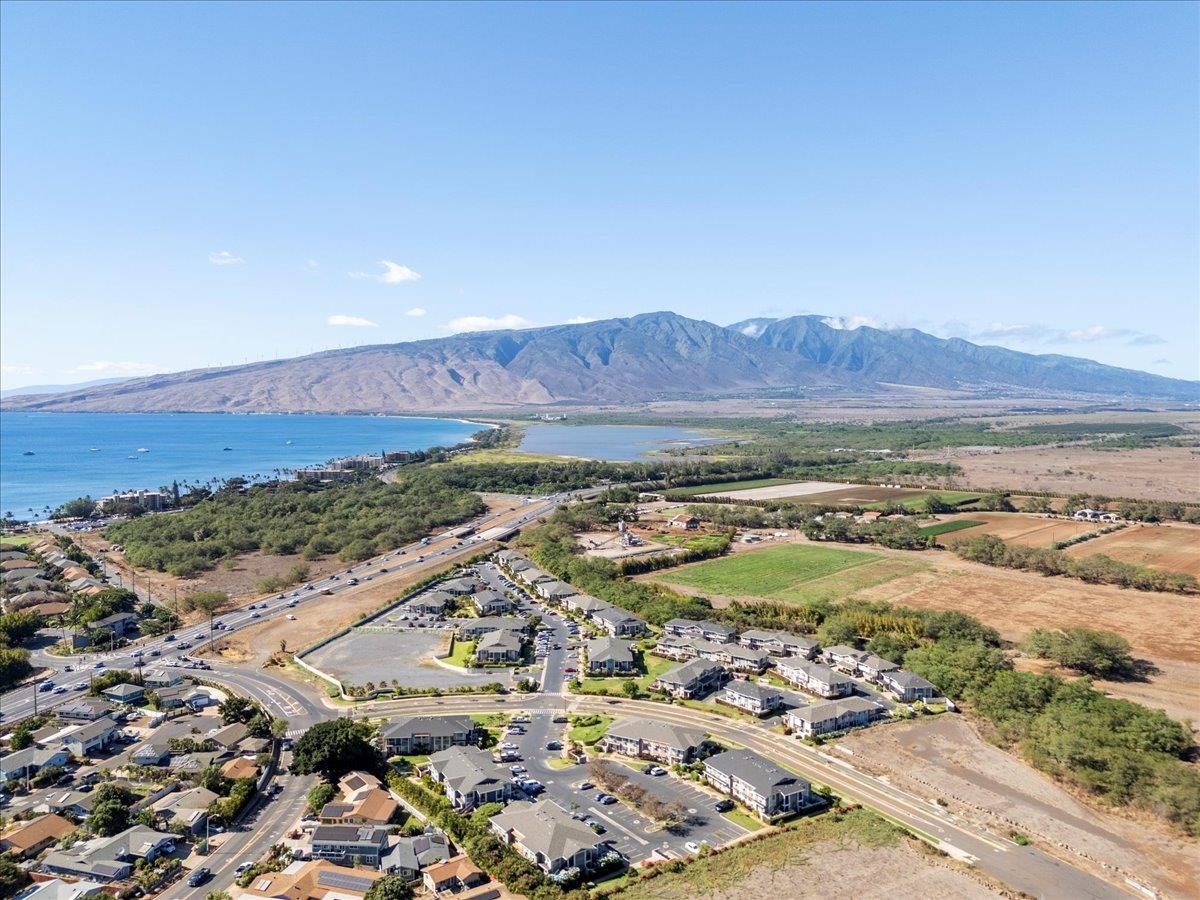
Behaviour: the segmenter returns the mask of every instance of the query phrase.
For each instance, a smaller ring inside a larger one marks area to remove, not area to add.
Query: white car
[[[701,847],[697,843],[688,841],[684,846],[685,851],[690,854],[699,854],[701,851]]]

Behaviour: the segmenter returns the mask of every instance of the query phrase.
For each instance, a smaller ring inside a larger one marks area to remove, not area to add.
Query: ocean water
[[[525,452],[577,457],[610,461],[634,461],[645,458],[654,451],[685,446],[693,446],[725,440],[709,436],[699,430],[670,426],[580,425],[534,424],[527,427],[519,449]]]
[[[367,416],[58,413],[0,412],[0,512],[10,511],[18,518],[41,517],[45,509],[82,495],[100,496],[132,489],[156,489],[173,481],[205,481],[213,477],[274,476],[275,470],[320,464],[335,457],[387,450],[412,450],[458,444],[483,427],[478,424],[445,419]]]

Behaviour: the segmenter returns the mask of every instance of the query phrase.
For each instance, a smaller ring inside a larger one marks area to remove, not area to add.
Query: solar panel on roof
[[[321,887],[336,888],[343,888],[355,890],[366,890],[375,882],[371,879],[350,871],[339,871],[323,869],[318,873],[317,882]]]

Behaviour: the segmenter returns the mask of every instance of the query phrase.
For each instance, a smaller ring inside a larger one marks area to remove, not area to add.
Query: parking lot
[[[548,741],[564,739],[570,725],[553,722],[550,714],[536,714],[523,727],[527,733],[502,739],[516,745],[528,777],[540,782],[546,790],[537,799],[549,799],[571,812],[598,822],[605,830],[603,836],[633,864],[659,851],[669,856],[686,854],[685,845],[690,842],[719,846],[747,833],[746,829],[718,813],[714,808],[719,798],[693,783],[668,775],[655,777],[641,773],[639,761],[629,759],[630,768],[614,760],[613,764],[632,781],[667,802],[680,801],[697,819],[697,823],[675,831],[662,830],[635,809],[621,802],[606,805],[596,800],[600,787],[580,791],[575,785],[588,780],[587,764],[555,769],[548,762],[561,756],[558,752],[545,750]],[[505,778],[510,777],[510,763],[496,765]]]

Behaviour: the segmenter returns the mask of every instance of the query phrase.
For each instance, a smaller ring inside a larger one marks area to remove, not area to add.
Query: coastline
[[[478,447],[479,435],[503,428],[503,424],[450,416],[281,413],[62,413],[55,411],[6,410],[2,415],[6,444],[3,513],[11,512],[13,521],[35,522],[48,520],[48,511],[79,496],[96,497],[133,490],[155,491],[174,482],[199,483],[238,478],[259,482],[285,477],[297,469],[314,467],[349,456],[381,452],[379,448],[424,452],[435,447],[451,450]],[[273,429],[272,420],[295,423],[304,418],[295,430]],[[242,424],[235,428],[233,418],[228,419],[230,435],[214,416],[237,417]],[[396,434],[385,434],[390,422],[396,424]],[[166,446],[163,454],[152,454],[162,442]],[[105,452],[88,452],[91,443]],[[249,424],[253,416],[260,424]]]

